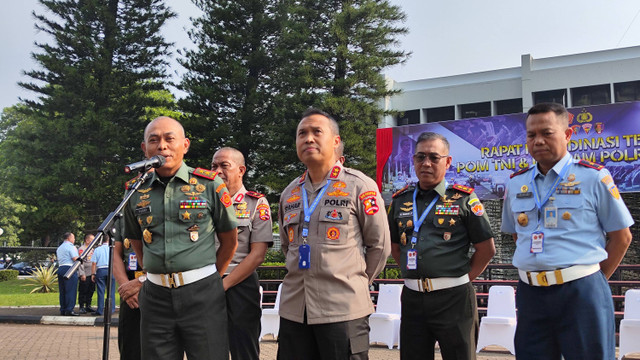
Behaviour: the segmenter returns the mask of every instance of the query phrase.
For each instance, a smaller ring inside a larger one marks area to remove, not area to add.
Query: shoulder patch
[[[525,168],[516,172],[512,173],[510,176],[510,178],[512,178],[519,175],[524,173],[528,171],[530,168],[528,167],[526,168]]]
[[[580,165],[598,170],[599,171],[605,168],[604,165],[599,164],[589,161],[585,160],[581,160],[577,163]]]
[[[452,187],[453,189],[469,194],[473,193],[474,189],[475,188],[473,188],[458,184],[453,184]]]
[[[217,174],[217,172],[209,170],[202,168],[195,168],[193,172],[194,175],[202,177],[210,180],[214,180]]]
[[[247,190],[246,195],[257,199],[258,199],[266,196],[264,194],[252,191],[248,191]]]
[[[139,175],[129,180],[125,183],[125,187],[127,190],[131,188],[131,185],[132,187],[139,178],[141,176]]]
[[[298,182],[299,184],[303,184],[305,181],[307,173],[306,169],[305,171],[301,176]]]
[[[406,185],[405,187],[399,190],[392,195],[392,198],[394,198],[404,193],[409,190],[409,185]]]

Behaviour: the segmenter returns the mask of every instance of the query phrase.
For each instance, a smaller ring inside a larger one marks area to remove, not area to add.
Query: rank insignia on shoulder
[[[529,167],[527,167],[511,174],[510,177],[511,178],[512,178],[519,175],[524,173],[529,170]]]
[[[396,192],[392,195],[392,198],[394,198],[402,194],[408,190],[409,189],[409,185],[406,185],[406,186]]]
[[[583,166],[595,169],[599,171],[605,168],[604,165],[599,164],[589,161],[583,159],[578,162],[578,164]]]
[[[125,187],[127,190],[131,188],[136,182],[139,179],[140,175],[136,176],[136,177],[129,180],[125,183]],[[138,191],[140,191],[139,189]]]
[[[305,171],[301,176],[299,182],[299,184],[303,184],[304,183],[306,179],[307,171]]]
[[[193,175],[199,176],[210,180],[214,180],[217,174],[217,172],[209,170],[202,168],[197,168],[193,170]]]
[[[453,184],[452,187],[453,189],[461,191],[465,193],[470,194],[474,191],[474,188],[473,188],[458,184]]]
[[[334,166],[331,171],[330,176],[331,179],[336,179],[339,175],[341,171],[341,168],[338,166]]]
[[[253,191],[248,191],[247,190],[246,195],[257,199],[264,197],[265,197],[265,195],[261,193]]]

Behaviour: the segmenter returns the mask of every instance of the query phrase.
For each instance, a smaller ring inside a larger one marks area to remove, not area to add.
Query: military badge
[[[180,187],[180,190],[185,193],[189,192],[190,190],[191,192],[191,186],[189,185],[184,185]]]
[[[444,232],[443,236],[443,240],[447,241],[451,239],[451,232]]]
[[[408,220],[406,225],[408,226],[406,227],[413,227],[413,224],[412,220]]]
[[[522,193],[526,193],[528,190],[528,186],[526,185],[522,185],[520,190],[521,190]]]
[[[575,181],[576,177],[575,174],[571,173],[573,174],[569,174],[567,178],[567,181],[571,182]]]
[[[438,218],[437,220],[438,224],[442,225],[444,222],[444,218]]]
[[[150,225],[152,221],[153,217],[152,216],[148,216],[147,215],[146,220],[147,225]]]
[[[194,231],[190,232],[190,239],[192,242],[196,242],[199,238],[199,233],[197,231]]]
[[[238,204],[237,205],[237,209],[243,210],[247,209],[247,204],[246,202],[242,202]]]
[[[137,204],[136,203],[136,207],[141,208],[143,208],[149,205],[150,203],[150,201],[146,200],[144,200],[142,201]]]
[[[206,186],[202,184],[197,184],[195,188],[196,191],[201,193],[205,191],[206,190]]]
[[[236,217],[239,219],[246,219],[250,218],[250,212],[247,210],[241,210],[239,209],[235,211]]]
[[[152,188],[147,188],[145,189],[138,189],[137,191],[141,193],[145,194],[152,190]]]
[[[340,173],[341,169],[339,166],[334,166],[332,169],[329,177],[332,179],[334,179],[338,177]]]
[[[231,200],[229,193],[225,191],[221,198],[221,201],[223,205],[227,208],[232,205]]]
[[[292,227],[289,227],[288,232],[289,241],[290,243],[294,241],[294,231]]]
[[[528,222],[528,216],[524,213],[520,213],[517,218],[517,221],[520,226],[525,227],[527,226]]]
[[[365,214],[369,215],[373,215],[377,213],[379,209],[378,205],[376,203],[376,198],[377,192],[373,191],[367,191],[359,195],[359,199],[363,202]]]
[[[131,243],[129,239],[127,238],[125,238],[123,242],[123,247],[124,245],[125,249],[129,249],[131,245]]]
[[[468,203],[471,208],[471,210],[476,216],[480,216],[484,215],[484,208],[482,204],[479,199],[475,198],[471,199],[470,199]]]
[[[141,195],[140,198],[140,200],[146,200],[150,198],[150,195],[148,194],[144,194],[146,195]]]
[[[330,227],[327,231],[327,238],[331,240],[335,240],[339,239],[340,233],[339,229],[336,227]]]
[[[436,205],[435,215],[454,215],[454,216],[459,214],[459,205],[454,205],[451,203],[447,203],[443,204],[440,204]]]
[[[190,178],[189,180],[189,184],[194,185],[196,185],[198,183],[196,178]]]
[[[299,214],[295,213],[289,213],[284,216],[284,222],[287,223],[293,218],[297,216]]]
[[[202,193],[198,192],[195,192],[196,191],[192,192],[188,192],[184,194],[190,197],[196,197],[200,195]]]
[[[139,218],[138,217],[138,222],[140,226],[143,226],[143,220]]]
[[[298,195],[293,195],[287,199],[286,202],[289,203],[295,202],[299,200],[300,198],[300,196]]]
[[[264,221],[270,220],[270,209],[268,205],[266,204],[259,204],[257,208],[259,218]]]
[[[189,220],[191,215],[188,211],[184,210],[186,211],[181,215],[184,221],[185,220]]]
[[[147,244],[151,244],[152,242],[152,233],[147,229],[146,228],[143,232],[143,239]]]
[[[454,226],[456,224],[456,220],[452,218],[452,219],[449,220],[449,224],[450,226]]]
[[[197,218],[200,219],[204,218],[204,214],[203,212],[199,212],[197,215]]]
[[[453,200],[457,200],[461,198],[463,196],[459,193],[455,193],[452,197],[451,199]]]
[[[350,193],[343,192],[343,191],[339,189],[335,189],[337,190],[327,193],[328,196],[337,196],[335,197],[342,196],[349,196]]]
[[[400,207],[400,210],[404,212],[409,212],[413,210],[413,206],[409,207]]]
[[[562,219],[565,220],[570,220],[571,218],[571,214],[567,211],[565,211],[562,215]]]
[[[337,209],[334,209],[326,212],[325,218],[332,220],[341,220],[343,219],[342,214],[341,212],[337,211]]]
[[[299,186],[294,187],[291,191],[291,195],[295,195],[300,193],[301,189]]]
[[[403,231],[400,237],[400,240],[402,245],[406,245],[407,241],[406,235]]]

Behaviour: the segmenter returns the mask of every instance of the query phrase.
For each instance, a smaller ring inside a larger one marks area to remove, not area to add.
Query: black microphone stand
[[[77,259],[64,276],[65,279],[69,279],[77,270],[88,255],[98,244],[102,244],[104,236],[113,235],[115,234],[114,222],[118,219],[122,217],[122,211],[137,189],[152,176],[153,172],[148,172],[152,166],[140,169],[141,175],[134,183],[124,197],[122,201],[114,211],[110,213],[97,230],[94,240],[89,244],[87,248]],[[103,352],[102,357],[103,360],[108,360],[111,319],[111,303],[113,294],[111,294],[111,285],[113,272],[114,236],[109,236],[109,246],[110,248],[109,255],[108,276],[106,286],[106,296],[104,314]]]

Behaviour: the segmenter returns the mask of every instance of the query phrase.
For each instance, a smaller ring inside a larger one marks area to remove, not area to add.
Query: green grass
[[[0,282],[0,306],[36,306],[59,305],[59,298],[57,283],[54,288],[56,292],[52,293],[38,293],[28,294],[35,286],[29,280],[18,279],[14,280]],[[91,302],[94,309],[97,305],[97,292],[95,292]],[[115,294],[116,304],[120,304],[119,295],[116,290]]]

